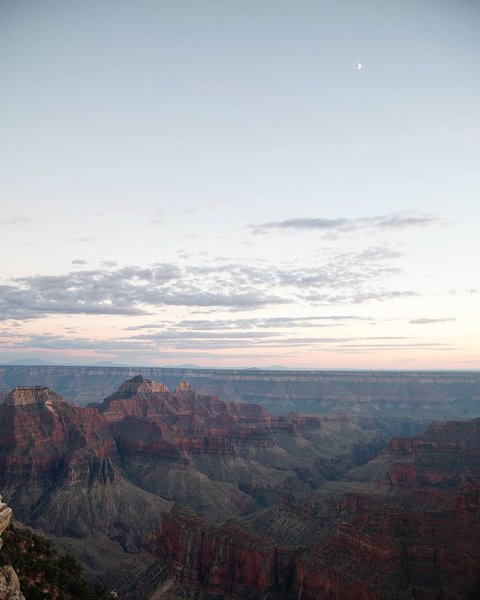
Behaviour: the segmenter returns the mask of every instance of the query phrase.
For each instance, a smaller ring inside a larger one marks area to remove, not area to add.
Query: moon
[[[357,65],[357,69],[358,71],[362,69],[362,63],[358,62]]]

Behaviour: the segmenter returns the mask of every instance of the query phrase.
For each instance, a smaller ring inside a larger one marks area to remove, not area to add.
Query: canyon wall
[[[143,552],[164,564],[172,585],[161,599],[174,600],[193,594],[197,599],[260,600],[324,600],[412,600],[469,600],[477,597],[480,590],[480,418],[473,421],[435,424],[423,434],[409,438],[394,438],[377,459],[388,465],[385,477],[367,483],[348,480],[333,482],[314,491],[288,495],[271,507],[242,519],[215,526],[184,510],[176,509],[164,518],[145,543]]]
[[[226,401],[242,401],[259,404],[276,414],[285,414],[293,411],[322,414],[333,412],[346,412],[357,415],[364,415],[450,419],[480,416],[480,372],[348,371],[274,371],[246,369],[242,370],[161,368],[29,366],[0,366],[0,393],[6,394],[13,386],[42,385],[54,389],[63,397],[80,405],[101,401],[116,390],[122,382],[138,374],[164,383],[172,391],[181,380],[187,379],[199,393],[219,397]]]

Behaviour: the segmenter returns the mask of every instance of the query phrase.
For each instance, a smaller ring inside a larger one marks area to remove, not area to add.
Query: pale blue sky
[[[318,367],[479,368],[478,241],[480,178],[480,5],[473,1],[450,0],[310,2],[145,1],[131,2],[0,2],[0,192],[2,200],[0,219],[2,347],[0,361],[28,355],[82,362],[109,360],[137,364],[270,365]]]

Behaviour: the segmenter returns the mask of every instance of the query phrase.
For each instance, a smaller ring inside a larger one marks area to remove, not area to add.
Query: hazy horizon
[[[0,248],[4,258],[0,275],[0,364],[31,357],[54,362],[84,363],[109,362],[148,367],[187,364],[219,368],[279,367],[296,369],[473,370],[480,368],[480,284],[478,271],[480,206],[480,79],[478,70],[480,6],[471,0],[289,2],[147,1],[86,4],[5,0],[0,7],[0,55],[1,191]]]
[[[92,368],[133,369],[167,369],[187,371],[189,370],[252,371],[267,371],[271,372],[280,371],[307,372],[333,372],[337,371],[354,372],[389,372],[408,373],[412,372],[425,373],[435,373],[456,372],[478,373],[480,369],[473,368],[455,369],[447,369],[393,368],[389,369],[385,368],[361,368],[339,367],[326,368],[304,367],[293,367],[274,365],[267,365],[260,367],[248,365],[239,365],[231,367],[215,366],[204,366],[197,364],[185,364],[155,365],[135,364],[131,363],[127,364],[116,363],[107,361],[89,362],[70,362],[64,361],[52,362],[45,359],[18,359],[8,362],[0,363],[1,367],[53,367]]]

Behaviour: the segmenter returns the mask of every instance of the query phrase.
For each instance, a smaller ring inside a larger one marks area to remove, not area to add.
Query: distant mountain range
[[[58,364],[40,358],[36,358],[29,358],[19,359],[6,363],[8,365],[15,365],[22,366],[20,365],[31,366],[36,366],[53,365]]]
[[[68,362],[69,361],[61,362],[49,361],[42,358],[28,357],[30,358],[23,358],[8,362],[2,366],[65,366],[86,367],[90,366],[97,367],[116,367],[135,368],[134,366],[126,364],[107,361],[99,361],[89,364],[79,364]],[[241,370],[290,370],[278,365],[271,365],[260,369],[256,367],[240,367]],[[163,368],[186,369],[203,369],[206,368],[195,364],[185,363]],[[210,367],[211,370],[224,369],[224,367]],[[140,366],[139,369],[143,369],[151,367]]]
[[[27,358],[19,359],[6,363],[7,366],[73,366],[86,366],[84,365],[76,365],[71,363],[65,362],[60,363],[56,362],[52,362],[41,358],[36,358]],[[108,361],[99,361],[87,366],[110,367],[127,367],[128,365],[121,364]]]

